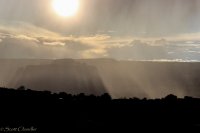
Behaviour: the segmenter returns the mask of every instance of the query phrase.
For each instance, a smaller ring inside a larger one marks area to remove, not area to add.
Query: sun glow
[[[58,15],[65,17],[74,16],[77,12],[79,8],[79,0],[53,0],[52,4],[53,8]]]

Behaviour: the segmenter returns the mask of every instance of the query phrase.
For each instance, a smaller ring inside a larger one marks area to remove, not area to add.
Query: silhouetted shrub
[[[166,95],[165,100],[175,102],[173,101],[177,101],[177,96],[176,96],[172,94],[171,94],[167,96]]]
[[[25,86],[20,86],[20,87],[16,89],[18,90],[25,90],[26,89]]]
[[[112,99],[110,95],[107,93],[105,93],[100,97],[104,100],[111,100]]]

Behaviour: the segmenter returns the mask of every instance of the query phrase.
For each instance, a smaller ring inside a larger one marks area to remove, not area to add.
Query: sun
[[[79,8],[79,0],[53,0],[52,4],[53,8],[57,14],[61,16],[66,17],[74,16],[77,12]]]

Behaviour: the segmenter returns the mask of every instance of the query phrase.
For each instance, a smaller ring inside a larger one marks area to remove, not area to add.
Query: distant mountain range
[[[75,94],[82,93],[100,95],[104,93],[108,93],[114,98],[133,97],[137,97],[158,98],[163,97],[169,94],[173,94],[182,97],[186,96],[200,97],[200,63],[178,62],[156,62],[134,61],[119,61],[111,59],[67,59],[53,60],[21,59],[0,59],[0,86],[6,87],[17,88],[22,85],[26,87],[31,89],[42,90],[47,90],[55,92],[66,91],[64,92]]]

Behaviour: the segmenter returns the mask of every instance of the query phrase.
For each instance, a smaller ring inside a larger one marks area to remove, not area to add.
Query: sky
[[[142,60],[165,61],[200,61],[200,0],[80,0],[79,8],[77,12],[74,16],[66,17],[58,16],[52,6],[52,0],[0,0],[0,58],[16,58],[49,59],[72,58],[112,58],[122,60]]]

